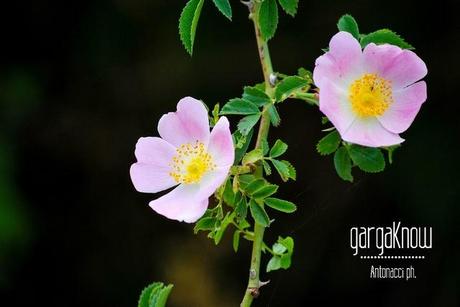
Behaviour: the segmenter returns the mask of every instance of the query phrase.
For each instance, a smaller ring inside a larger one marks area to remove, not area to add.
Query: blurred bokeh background
[[[189,95],[202,99],[210,106],[241,94],[243,86],[262,81],[252,27],[245,7],[233,0],[234,19],[231,23],[218,13],[211,1],[206,1],[199,26],[193,59],[183,50],[177,34],[177,19],[186,1],[128,0],[18,1],[2,9],[0,15],[1,48],[0,67],[0,306],[135,306],[141,289],[153,280],[175,284],[169,306],[238,306],[246,284],[250,250],[248,242],[242,242],[238,255],[233,253],[229,232],[218,248],[202,234],[194,236],[191,225],[171,221],[153,213],[147,204],[155,196],[137,193],[130,182],[128,170],[134,159],[134,146],[139,136],[157,135],[156,124],[162,113],[174,110],[180,97]],[[361,306],[459,306],[459,156],[459,63],[460,45],[456,1],[316,1],[301,0],[298,16],[294,19],[282,13],[276,37],[270,43],[275,71],[293,74],[300,65],[312,69],[314,61],[336,30],[335,24],[342,14],[350,13],[357,19],[364,34],[386,26],[403,35],[427,63],[429,97],[411,128],[403,135],[407,140],[395,154],[395,162],[382,174],[370,175],[356,174],[354,184],[344,183],[335,174],[331,157],[318,156],[313,147],[322,135],[319,111],[296,101],[287,102],[279,109],[284,122],[280,128],[272,130],[271,139],[282,138],[290,145],[287,158],[297,166],[298,180],[282,187],[281,195],[297,203],[299,210],[295,215],[272,214],[278,220],[267,234],[267,242],[273,242],[278,234],[294,236],[296,243],[292,269],[261,275],[271,283],[264,287],[255,306],[335,306],[339,304]],[[432,226],[434,243],[425,260],[393,262],[365,261],[353,257],[349,244],[349,227],[387,225],[399,220],[407,225]],[[409,281],[369,279],[370,264],[393,266],[415,266],[417,279]]]

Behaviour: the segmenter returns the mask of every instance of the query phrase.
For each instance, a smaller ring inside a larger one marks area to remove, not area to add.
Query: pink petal
[[[396,46],[386,44],[382,45],[376,45],[372,43],[364,49],[364,62],[367,68],[384,78],[392,81],[393,89],[397,90],[403,88],[416,82],[423,78],[427,73],[427,68],[424,62],[413,52],[409,50],[404,50]]]
[[[320,90],[319,97],[319,106],[322,113],[324,113],[341,134],[347,130],[354,121],[356,117],[352,110],[351,104],[348,99],[347,94],[345,91],[339,88],[330,81],[325,81],[322,86]]]
[[[183,144],[188,143],[193,143],[198,140],[207,145],[210,133],[209,128],[208,113],[202,102],[191,97],[182,98],[177,105],[177,111],[168,113],[162,116],[158,124],[158,131],[161,137],[170,143],[178,147]]]
[[[230,131],[228,119],[225,117],[221,117],[211,132],[209,144],[208,148],[208,152],[212,155],[214,163],[215,163],[219,166],[231,166],[234,161],[234,147],[231,133]]]
[[[130,171],[130,176],[136,190],[140,192],[149,193],[156,193],[172,187],[178,184],[173,179],[169,174],[169,170],[153,165],[140,162],[132,164]]]
[[[176,152],[174,147],[170,144],[162,139],[157,137],[145,137],[139,139],[136,145],[135,155],[138,161],[138,162],[132,165],[130,171],[131,179],[136,189],[140,192],[155,193],[174,186],[176,183],[169,174],[170,170],[169,164]]]
[[[218,167],[213,170],[206,173],[198,184],[199,186],[197,192],[198,198],[207,198],[211,196],[224,182],[228,175],[231,165],[225,167]]]
[[[388,130],[394,133],[401,133],[408,129],[412,123],[420,109],[422,104],[426,101],[427,95],[426,83],[423,80],[405,88],[398,92],[394,92],[393,95],[394,102],[390,106],[388,110],[380,117],[378,119],[383,126]]]
[[[199,219],[205,212],[208,206],[208,198],[197,198],[198,184],[189,185],[181,184],[173,190],[165,195],[157,199],[150,202],[149,205],[154,211],[170,219],[192,223]]]
[[[342,139],[348,142],[365,146],[372,147],[378,147],[389,146],[399,144],[405,141],[397,135],[385,129],[375,117],[371,117],[369,118],[357,118],[343,135],[341,132]]]
[[[349,82],[360,74],[362,73],[361,68],[361,63],[362,53],[360,44],[350,33],[342,31],[334,35],[331,40],[329,46],[329,51],[327,52],[316,60],[313,78],[316,85],[321,89],[324,85],[325,80],[329,80],[344,87],[347,87]]]

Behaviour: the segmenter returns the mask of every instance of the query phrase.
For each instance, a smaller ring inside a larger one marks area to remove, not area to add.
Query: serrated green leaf
[[[288,98],[290,95],[297,91],[299,91],[303,88],[307,86],[308,86],[308,82],[304,79],[300,77],[296,76],[289,76],[284,79],[276,86],[275,93],[275,98],[277,102],[281,102]]]
[[[196,234],[200,231],[208,230],[212,230],[214,229],[217,222],[217,219],[214,217],[204,217],[197,221],[194,227],[194,233]]]
[[[272,172],[271,169],[271,168],[268,162],[264,160],[262,162],[265,174],[268,176],[270,176]]]
[[[247,186],[248,188],[249,183],[251,183],[255,180],[257,179],[254,175],[250,174],[243,174],[238,176],[238,181],[239,185],[242,190],[246,190]],[[259,179],[261,179],[260,177]]]
[[[232,183],[230,179],[228,179],[225,184],[225,185],[222,197],[223,197],[224,202],[231,207],[234,207],[235,205],[235,194],[233,191]]]
[[[153,289],[157,288],[161,288],[163,285],[163,283],[159,282],[154,282],[143,289],[139,298],[138,305],[138,307],[149,307],[150,296],[152,292]]]
[[[276,158],[280,156],[285,153],[288,147],[288,145],[279,139],[278,138],[273,146],[270,151],[269,156],[273,158]]]
[[[254,179],[250,182],[244,187],[243,188],[246,193],[250,195],[260,189],[268,183],[263,179],[261,178],[256,178],[258,179]],[[243,177],[242,175],[241,177]]]
[[[237,252],[239,247],[240,235],[240,231],[236,230],[233,235],[233,241],[232,243],[234,251]]]
[[[263,155],[264,156],[268,154],[270,148],[267,140],[266,139],[262,139],[261,144],[262,151]]]
[[[334,158],[334,163],[336,171],[340,178],[347,181],[353,182],[353,177],[351,173],[351,170],[352,166],[350,157],[348,151],[345,147],[341,146],[335,153]]]
[[[248,135],[249,133],[257,123],[259,120],[261,116],[261,114],[254,114],[252,115],[248,115],[241,119],[237,125],[238,131],[240,131],[242,135]]]
[[[276,106],[272,104],[268,107],[268,111],[271,124],[275,127],[278,127],[281,121],[281,119],[277,110]]]
[[[388,29],[382,29],[363,36],[360,42],[363,49],[366,46],[370,43],[374,43],[378,45],[387,43],[393,45],[398,46],[403,49],[411,49],[409,50],[416,49],[408,43],[401,37],[396,33]]]
[[[179,21],[179,32],[181,40],[185,48],[190,55],[194,54],[193,53],[193,49],[196,32],[199,19],[204,1],[205,0],[190,0],[186,5],[183,10],[180,16]]]
[[[243,221],[246,218],[247,214],[247,203],[245,197],[241,197],[240,201],[236,204],[235,212],[236,216],[236,217],[239,221]]]
[[[278,237],[278,241],[276,241],[286,247],[289,254],[292,254],[294,250],[294,241],[292,237],[288,236],[285,238],[281,237]]]
[[[285,12],[293,17],[294,17],[297,12],[298,6],[298,0],[279,0],[279,2],[281,6]]]
[[[217,246],[219,244],[222,238],[225,231],[230,223],[232,223],[232,222],[235,217],[235,213],[233,213],[227,212],[226,216],[225,216],[220,225],[217,229],[214,236],[214,242]]]
[[[262,149],[255,149],[249,152],[243,157],[242,162],[243,165],[252,164],[253,164],[262,159],[263,159],[263,156]]]
[[[242,135],[241,132],[237,131],[233,134],[233,138],[235,146],[235,158],[234,165],[236,165],[239,163],[246,152],[249,146],[252,139],[253,134],[253,130],[250,130],[248,134],[246,135]],[[236,145],[241,145],[239,146]]]
[[[263,39],[267,41],[271,39],[274,35],[276,31],[278,22],[278,9],[276,0],[266,0],[261,3],[259,11],[259,25],[262,36]]]
[[[289,201],[284,200],[276,198],[272,198],[270,197],[264,199],[264,203],[268,206],[276,210],[287,213],[291,213],[295,211],[297,209],[295,204]]]
[[[150,302],[150,307],[165,307],[166,305],[167,300],[171,291],[174,285],[170,284],[169,285],[161,289],[159,293],[155,296],[155,299],[152,299],[151,304]]]
[[[280,269],[281,267],[281,257],[277,256],[273,256],[269,261],[267,264],[267,266],[266,271],[269,272]]]
[[[383,171],[385,167],[385,160],[383,154],[379,148],[375,148],[367,147],[356,145],[351,145],[348,150],[351,158],[354,163],[362,170],[366,172],[374,173]]]
[[[249,203],[249,206],[251,214],[255,221],[266,228],[269,225],[270,221],[268,216],[263,207],[259,204],[253,199],[251,199]]]
[[[265,105],[266,104],[271,102],[271,100],[269,96],[263,91],[255,87],[251,87],[247,86],[245,88],[244,86],[243,98],[242,96],[243,99],[251,102],[260,107]]]
[[[277,242],[275,244],[274,242],[272,249],[275,254],[280,255],[281,255],[287,251],[287,248],[283,245]]]
[[[355,19],[350,15],[346,14],[341,17],[338,22],[337,26],[340,32],[341,31],[345,31],[351,34],[357,39],[361,38],[360,37],[358,25]]]
[[[337,149],[340,144],[341,140],[341,138],[339,134],[336,130],[334,130],[321,139],[318,143],[316,147],[317,151],[322,155],[328,155],[334,153]]]
[[[221,13],[231,21],[232,19],[232,10],[229,0],[213,0],[213,1],[215,5]]]
[[[278,190],[278,186],[273,184],[268,184],[257,190],[253,193],[251,195],[252,198],[259,199],[263,199],[274,194]]]
[[[285,160],[281,160],[281,162],[285,164],[288,168],[289,172],[289,179],[296,180],[296,170],[295,168],[289,161]]]
[[[291,171],[291,170],[288,164],[283,161],[281,161],[274,159],[269,160],[271,161],[278,173],[283,181],[288,181],[290,178],[294,179],[296,178],[292,178]]]
[[[220,113],[222,115],[247,115],[260,113],[258,108],[257,105],[249,101],[239,98],[235,98],[230,100],[223,106],[223,107]]]

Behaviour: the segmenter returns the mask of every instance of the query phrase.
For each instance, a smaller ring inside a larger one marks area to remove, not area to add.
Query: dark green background
[[[115,0],[111,1],[25,1],[2,8],[0,15],[1,48],[0,69],[0,306],[135,306],[140,290],[151,281],[175,283],[169,306],[237,306],[245,288],[251,246],[243,241],[238,255],[232,251],[230,234],[217,247],[202,234],[195,236],[190,225],[168,220],[154,213],[146,204],[156,196],[137,193],[130,182],[129,167],[134,160],[134,145],[140,136],[157,135],[156,124],[162,114],[173,110],[181,97],[190,95],[203,100],[210,106],[241,94],[242,86],[262,81],[252,26],[245,7],[233,0],[234,19],[232,24],[217,12],[210,0],[206,1],[199,26],[193,59],[183,50],[177,34],[177,20],[185,1]],[[386,26],[404,35],[428,65],[428,99],[411,128],[402,136],[408,140],[395,155],[395,162],[383,174],[369,175],[355,173],[355,184],[344,183],[335,175],[331,157],[320,157],[314,150],[315,143],[322,136],[319,111],[298,101],[288,101],[279,108],[283,121],[280,128],[272,130],[271,139],[281,138],[289,144],[287,158],[297,166],[298,180],[282,186],[280,195],[297,203],[298,211],[294,215],[271,214],[277,221],[267,232],[267,242],[273,242],[278,234],[294,236],[296,244],[292,269],[262,275],[263,280],[271,279],[254,305],[261,306],[458,306],[459,242],[458,235],[459,197],[459,52],[458,20],[454,1],[304,1],[295,20],[282,13],[276,37],[270,43],[274,70],[292,75],[300,65],[312,69],[314,62],[335,32],[337,19],[346,12],[354,15],[364,33]],[[400,220],[406,225],[432,226],[434,243],[425,260],[399,261],[366,261],[353,257],[349,242],[349,229],[353,226],[384,226]],[[368,279],[370,264],[389,266],[415,266],[417,279],[408,281]]]

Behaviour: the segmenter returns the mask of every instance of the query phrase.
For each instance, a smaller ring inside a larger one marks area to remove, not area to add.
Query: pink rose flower
[[[138,192],[155,193],[176,186],[173,190],[161,197],[150,202],[150,207],[158,213],[170,219],[191,223],[202,217],[208,206],[208,199],[225,180],[234,161],[234,147],[227,117],[221,117],[211,132],[208,117],[208,113],[202,102],[187,96],[179,101],[176,112],[171,112],[162,116],[158,124],[158,132],[161,137],[143,137],[138,140],[135,152],[137,162],[131,166],[130,173],[133,184]]]
[[[424,62],[413,52],[390,44],[378,45],[371,43],[362,50],[359,42],[350,34],[346,32],[340,32],[332,37],[329,46],[329,51],[317,59],[313,75],[314,81],[320,90],[319,95],[319,103],[320,109],[331,121],[345,141],[371,147],[389,146],[398,144],[405,141],[398,135],[408,129],[426,98],[426,82],[420,81],[427,73],[427,68]]]

